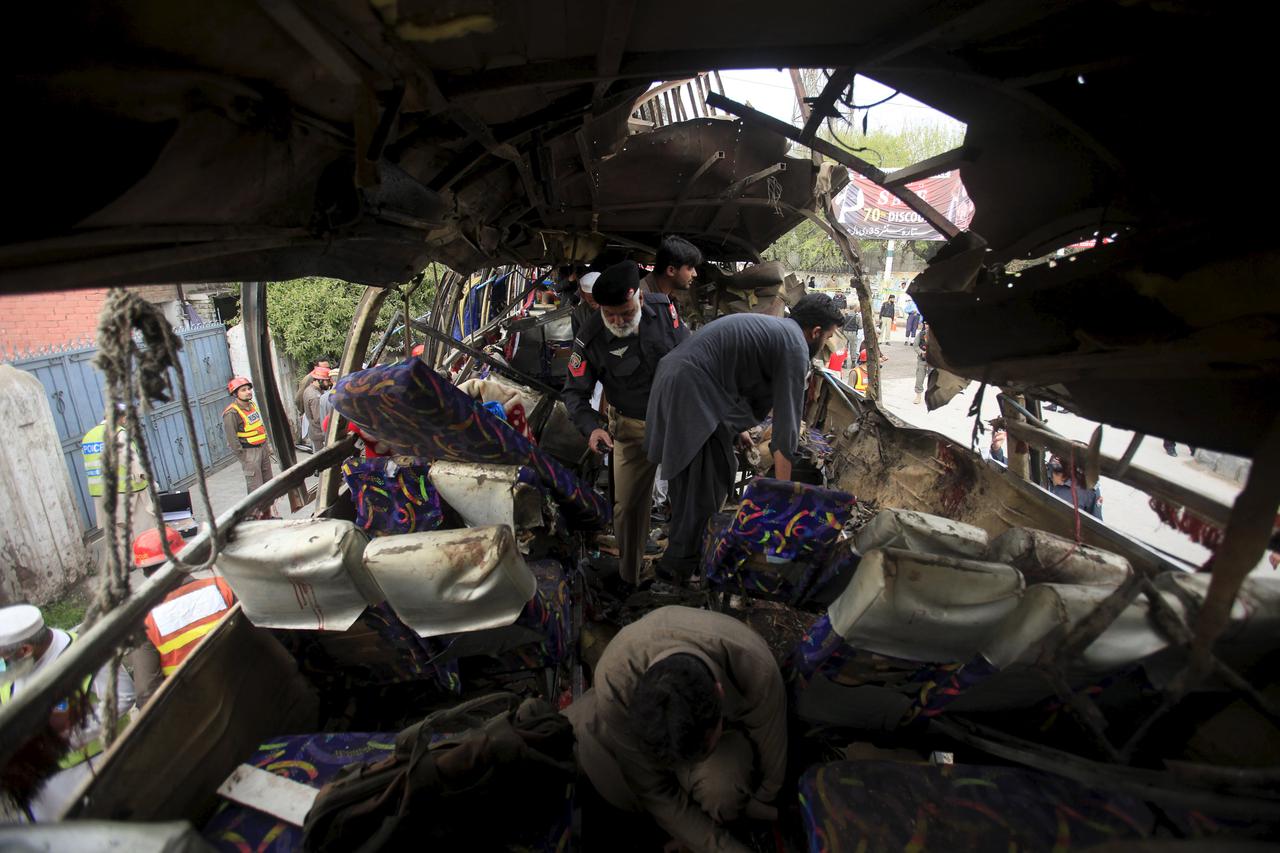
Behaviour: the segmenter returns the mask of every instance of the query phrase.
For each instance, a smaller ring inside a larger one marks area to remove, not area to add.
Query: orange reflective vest
[[[230,587],[220,578],[210,578],[190,582],[169,593],[163,601],[149,612],[145,620],[145,634],[159,652],[162,670],[165,676],[171,675],[205,635],[211,631],[234,604],[236,599]]]
[[[224,416],[229,411],[234,410],[238,415],[241,421],[241,427],[236,433],[242,444],[252,446],[261,445],[266,439],[266,431],[260,412],[255,406],[247,411],[233,401],[223,412]]]
[[[868,379],[866,369],[862,366],[857,366],[856,371],[854,390],[865,394],[868,388]]]

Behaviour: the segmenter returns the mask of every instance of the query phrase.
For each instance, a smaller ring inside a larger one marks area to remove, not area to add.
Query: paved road
[[[229,509],[247,494],[247,486],[238,462],[232,461],[232,463],[208,475],[206,480],[210,499],[215,515],[219,515]],[[278,514],[284,518],[303,518],[311,516],[313,505],[309,505],[296,512],[290,511],[288,499],[278,499],[273,506]],[[206,518],[197,491],[197,487],[193,484],[190,488],[196,518],[202,521]],[[274,473],[278,475],[281,470],[278,460],[273,458],[272,465]],[[308,486],[315,489],[317,478],[308,478]],[[309,455],[303,451],[297,450],[299,460]]]
[[[946,406],[932,412],[914,402],[915,349],[903,343],[900,331],[883,351],[890,357],[885,363],[882,381],[883,403],[891,412],[912,425],[941,433],[965,445],[969,444],[974,420],[967,415],[979,387],[976,381]],[[1209,557],[1208,550],[1192,542],[1182,534],[1163,525],[1148,505],[1148,496],[1119,482],[1103,477],[1101,483],[1104,519],[1111,526],[1194,565],[1202,565]],[[1133,463],[1230,505],[1240,490],[1239,485],[1220,476],[1194,460],[1185,445],[1177,445],[1178,457],[1170,457],[1165,452],[1160,438],[1147,436],[1138,451]],[[1097,423],[1071,414],[1048,413],[1045,420],[1062,435],[1087,443]],[[1122,456],[1132,437],[1132,431],[1106,426],[1103,431],[1102,449],[1108,456]],[[999,409],[994,390],[989,388],[983,400],[981,417],[984,422],[998,415]],[[990,439],[988,433],[979,439],[984,443]]]

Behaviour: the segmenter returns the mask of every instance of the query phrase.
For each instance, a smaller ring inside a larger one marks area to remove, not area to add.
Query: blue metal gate
[[[177,334],[184,344],[178,358],[185,377],[199,447],[190,448],[179,400],[156,407],[143,422],[159,490],[182,488],[193,482],[198,468],[212,469],[232,455],[222,432],[221,413],[226,403],[226,384],[232,375],[224,325],[210,324],[179,330]],[[73,486],[83,527],[87,532],[97,526],[80,455],[80,445],[83,435],[102,420],[104,408],[103,378],[93,365],[97,347],[81,346],[32,355],[12,361],[12,365],[36,376],[43,383],[50,403],[63,457]]]

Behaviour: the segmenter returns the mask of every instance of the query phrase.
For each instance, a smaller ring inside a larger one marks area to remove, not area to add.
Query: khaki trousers
[[[270,460],[270,451],[267,442],[251,447],[242,447],[237,454],[246,480],[248,493],[267,483],[273,476]]]
[[[115,506],[116,517],[115,522],[120,534],[130,546],[138,534],[147,530],[159,527],[158,515],[151,501],[148,490],[144,489],[132,492],[118,493],[120,497]],[[105,503],[108,495],[93,496],[97,525],[102,528],[106,517]],[[125,502],[130,503],[130,510],[132,518],[132,530],[125,528]]]
[[[650,529],[650,520],[653,488],[657,466],[648,460],[643,447],[645,422],[639,419],[629,418],[610,408],[609,430],[615,442],[612,454],[615,504],[613,522],[619,553],[620,576],[627,583],[634,584],[638,582]]]
[[[269,445],[266,441],[261,444],[250,447],[241,447],[237,454],[246,482],[248,494],[252,492],[270,480],[273,476]],[[255,517],[260,518],[269,518],[275,516],[274,502],[262,507]]]
[[[879,319],[879,330],[881,343],[890,343],[893,322],[893,318],[882,316]]]

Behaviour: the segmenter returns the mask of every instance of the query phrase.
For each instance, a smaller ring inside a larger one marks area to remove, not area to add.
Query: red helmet
[[[144,569],[158,566],[167,560],[160,539],[161,534],[159,529],[150,529],[140,534],[133,543],[134,566]],[[171,527],[165,526],[163,530],[171,552],[175,554],[185,546],[185,541],[179,532]]]
[[[236,376],[231,379],[228,384],[228,392],[234,395],[240,387],[247,386],[253,387],[249,379],[241,376]]]
[[[413,347],[410,353],[411,357],[415,357],[423,355],[425,351],[425,344],[420,343]]]
[[[323,380],[326,380],[330,378],[331,369],[323,364],[313,369],[308,375],[311,378]]]

